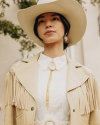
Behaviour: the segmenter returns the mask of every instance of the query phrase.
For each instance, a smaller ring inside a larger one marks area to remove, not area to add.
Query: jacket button
[[[35,110],[34,109],[34,107],[31,107],[31,111]]]
[[[73,112],[75,112],[75,109],[73,109]]]

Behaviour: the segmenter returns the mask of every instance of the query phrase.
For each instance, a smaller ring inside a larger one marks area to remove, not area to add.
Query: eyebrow
[[[60,16],[56,13],[53,14],[49,16]],[[41,15],[39,18],[39,19],[42,18],[46,17]]]

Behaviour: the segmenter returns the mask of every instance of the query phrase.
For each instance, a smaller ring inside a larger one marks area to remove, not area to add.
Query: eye
[[[51,19],[54,20],[59,20],[59,19],[55,17],[56,18]]]
[[[43,20],[41,20],[37,23],[40,24],[44,22],[46,21]]]

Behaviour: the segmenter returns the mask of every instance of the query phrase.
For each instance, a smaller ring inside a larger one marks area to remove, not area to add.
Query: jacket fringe
[[[89,74],[89,77],[87,81],[79,87],[79,107],[81,115],[83,114],[87,114],[91,112],[97,108],[98,109],[100,109],[100,101],[98,88],[97,83],[93,75],[91,74]]]
[[[11,72],[8,72],[5,80],[6,87],[4,88],[6,89],[5,92],[5,106],[10,105],[16,106],[17,108],[29,110],[29,103],[28,102],[30,101],[28,101],[30,97],[29,93],[26,91],[24,87],[20,82],[13,71],[9,71]]]

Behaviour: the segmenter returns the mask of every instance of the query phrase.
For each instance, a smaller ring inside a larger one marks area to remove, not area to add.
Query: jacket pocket
[[[89,125],[89,118],[90,114],[85,115],[87,114],[85,114],[80,116],[81,118],[81,125]]]
[[[16,117],[16,120],[20,119],[23,115],[23,113],[20,114],[20,115]]]
[[[21,109],[16,108],[16,125],[25,125],[24,122],[25,121],[24,118],[24,111],[25,110]]]

